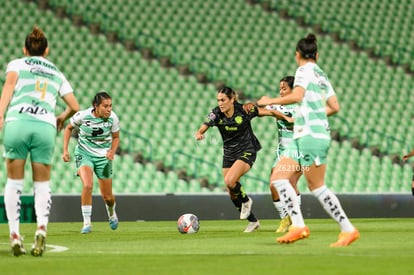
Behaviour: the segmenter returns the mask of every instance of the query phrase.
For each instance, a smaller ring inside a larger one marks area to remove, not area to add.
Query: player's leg
[[[5,148],[5,152],[7,175],[6,184],[4,190],[4,200],[10,235],[11,248],[14,256],[19,256],[26,253],[23,247],[22,239],[20,233],[20,221],[21,199],[21,195],[23,190],[24,180],[24,168],[28,152],[26,144],[28,135],[26,132],[27,128],[22,128],[18,121],[15,121],[6,123],[4,131],[3,143]]]
[[[50,210],[52,205],[51,191],[50,186],[50,181],[51,165],[37,162],[32,162],[33,179],[34,187],[35,210],[36,214],[37,224],[37,228],[34,239],[35,239],[33,246],[32,244],[31,254],[34,256],[42,256],[45,249],[47,232],[47,228],[49,221]]]
[[[93,171],[92,164],[87,162],[87,158],[83,155],[82,161],[79,165],[81,166],[78,169],[78,174],[81,179],[82,184],[81,201],[81,208],[83,219],[83,226],[80,233],[85,234],[90,233],[92,230],[91,215],[92,217],[92,203],[93,181]],[[77,159],[80,157],[76,155]]]
[[[245,162],[237,159],[229,169],[225,171],[224,182],[229,190],[231,198],[237,198],[242,202],[241,210],[240,219],[245,219],[249,216],[250,212],[251,205],[252,203],[250,198],[249,198],[240,182],[240,178],[249,171],[251,166]]]
[[[414,197],[414,176],[413,174],[412,181],[412,194]]]
[[[336,246],[344,246],[348,245],[360,237],[356,228],[351,223],[341,205],[337,197],[325,184],[326,158],[330,142],[326,140],[304,140],[303,147],[310,147],[308,145],[312,144],[312,151],[307,152],[307,166],[302,170],[307,181],[309,189],[319,201],[324,209],[339,225],[341,229],[341,233],[337,242],[331,245]]]
[[[101,195],[105,203],[109,220],[109,225],[112,230],[116,230],[118,227],[118,219],[117,214],[115,210],[116,205],[115,196],[113,195],[112,180],[112,161],[110,161],[105,158],[101,158],[95,161],[95,172],[98,178],[100,189]]]
[[[278,193],[274,185],[270,183],[270,186],[271,194],[274,206],[278,213],[281,220],[279,225],[276,231],[276,233],[283,233],[288,231],[290,225],[292,224],[291,219],[288,213],[288,210],[285,204],[280,198]],[[298,179],[300,178],[301,174],[302,173],[298,172],[293,175],[292,176],[289,180],[295,191],[296,192],[299,206],[301,205],[301,196],[297,186]]]
[[[22,238],[20,234],[20,225],[21,197],[24,181],[23,176],[24,170],[25,160],[17,160],[7,159],[6,163],[8,175],[4,192],[4,200],[10,235],[10,239],[12,251],[14,256],[19,256],[26,253],[25,249],[23,247]]]
[[[230,168],[224,168],[223,170],[224,180],[231,199],[233,203],[236,207],[240,214],[240,219],[247,219],[249,222],[248,226],[244,231],[248,233],[256,230],[260,226],[259,222],[252,212],[251,208],[253,200],[246,194],[243,187],[240,182],[240,178],[246,173],[250,170],[251,166],[250,164],[239,159],[232,164]]]
[[[317,166],[314,164],[304,173],[308,183],[309,188],[314,195],[319,201],[327,213],[340,225],[341,231],[337,242],[332,244],[331,246],[346,246],[354,241],[359,238],[359,233],[355,227],[351,223],[343,209],[336,195],[324,184],[323,180],[325,172],[326,165]]]
[[[289,216],[291,217],[292,225],[287,233],[283,236],[277,239],[278,242],[283,243],[290,243],[300,239],[307,238],[309,235],[309,229],[305,225],[301,210],[298,201],[297,195],[289,180],[293,175],[297,173],[299,165],[297,161],[291,158],[287,157],[282,157],[277,164],[274,169],[271,177],[271,181],[288,210]]]
[[[106,206],[109,222],[110,228],[115,231],[118,227],[118,217],[116,211],[116,205],[115,196],[113,195],[112,188],[112,180],[113,179],[110,178],[106,179],[98,179],[101,194]]]
[[[30,253],[34,256],[42,256],[45,249],[47,228],[49,221],[49,217],[52,204],[51,190],[50,185],[51,166],[54,151],[56,135],[56,128],[51,125],[44,123],[39,123],[33,131],[33,138],[31,139],[30,150],[31,163],[33,175],[34,194],[36,218],[37,220],[37,229],[35,233],[35,240]]]

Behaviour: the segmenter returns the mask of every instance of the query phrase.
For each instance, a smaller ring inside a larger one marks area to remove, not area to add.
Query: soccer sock
[[[38,228],[43,227],[46,231],[48,223],[50,211],[52,203],[51,194],[50,184],[49,181],[45,181],[41,182],[37,181],[34,181],[34,192],[35,208],[37,223]]]
[[[241,211],[242,201],[238,196],[236,199],[231,199],[231,200],[236,207],[239,213]],[[257,219],[253,213],[252,211],[249,216],[247,218],[248,221],[251,222],[256,222],[257,220]]]
[[[234,199],[231,199],[231,200],[236,207],[236,208],[239,212],[241,211],[241,207],[242,203],[240,199],[238,198]]]
[[[116,216],[115,207],[116,209],[116,203],[114,202],[112,206],[108,206],[108,204],[105,204],[106,208],[107,209],[108,217]]]
[[[341,206],[341,205],[336,195],[329,189],[324,185],[320,187],[313,190],[312,192],[318,199],[327,213],[339,224],[342,232],[352,232],[354,229],[353,225],[352,225]]]
[[[301,194],[298,194],[297,197],[299,207],[300,205],[301,207]]]
[[[279,200],[275,201],[273,201],[273,203],[277,211],[278,212],[281,219],[282,219],[289,215],[288,214],[287,209],[283,206],[285,206],[283,202]]]
[[[242,203],[249,201],[249,198],[245,192],[243,187],[242,186],[240,182],[236,182],[236,184],[234,188],[229,190],[231,191],[230,192],[235,195],[240,199]]]
[[[271,182],[276,188],[280,197],[280,200],[284,203],[290,217],[292,221],[292,226],[300,228],[305,227],[305,225],[301,210],[298,201],[297,195],[295,191],[291,185],[288,179],[282,179],[280,180],[276,180]]]
[[[4,200],[10,233],[10,234],[15,233],[20,236],[19,228],[20,222],[20,218],[21,202],[20,197],[22,192],[24,180],[22,179],[17,180],[13,179],[7,178],[7,180],[4,192]]]
[[[84,225],[90,225],[91,223],[92,207],[92,205],[82,205],[81,208],[83,217]]]
[[[257,219],[253,213],[252,211],[249,216],[247,218],[248,221],[251,222],[257,222]]]

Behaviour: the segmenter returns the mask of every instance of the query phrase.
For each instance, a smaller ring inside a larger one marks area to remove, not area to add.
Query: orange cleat
[[[283,236],[276,239],[278,243],[292,243],[296,241],[301,239],[308,238],[310,234],[310,231],[308,227],[307,226],[300,228],[296,228],[292,226],[290,226],[288,233],[287,233]]]
[[[341,247],[350,245],[350,244],[360,238],[360,234],[356,228],[355,229],[355,230],[351,232],[343,232],[339,234],[337,242],[331,244],[330,247]]]

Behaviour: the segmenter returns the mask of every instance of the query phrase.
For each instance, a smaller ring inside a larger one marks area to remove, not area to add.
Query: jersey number
[[[95,137],[104,133],[103,129],[101,128],[93,128],[92,132],[92,136]]]
[[[47,85],[48,85],[47,81],[43,81],[37,80],[36,81],[35,89],[36,91],[41,93],[40,99],[43,100],[45,97],[47,89]]]

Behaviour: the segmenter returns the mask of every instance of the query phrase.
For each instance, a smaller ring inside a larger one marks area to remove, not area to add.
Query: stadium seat
[[[144,152],[146,157],[161,160],[169,166],[174,164],[188,169],[189,174],[202,173],[193,170],[192,159],[181,156],[175,164],[171,156],[178,150],[213,163],[221,163],[221,144],[194,148],[193,134],[211,108],[215,106],[215,87],[211,84],[205,85],[199,84],[194,76],[187,77],[181,76],[176,69],[163,69],[158,60],[146,61],[139,53],[126,51],[120,43],[109,43],[105,34],[94,35],[89,32],[88,26],[74,27],[69,18],[61,19],[54,17],[53,12],[37,10],[34,3],[27,4],[19,1],[12,5],[7,2],[4,7],[4,23],[15,30],[0,32],[0,36],[6,44],[0,58],[4,65],[12,58],[21,57],[20,46],[25,36],[20,33],[27,24],[24,14],[43,25],[51,41],[51,59],[57,63],[73,85],[83,109],[89,106],[92,96],[97,90],[108,89],[114,93],[114,108],[120,117],[121,127],[132,135],[121,136],[121,145],[132,153]],[[157,54],[174,56],[176,64],[187,64],[200,73],[207,69],[212,80],[223,80],[255,99],[264,94],[277,92],[278,80],[287,72],[294,73],[296,67],[292,51],[298,38],[312,30],[298,27],[294,21],[282,19],[278,14],[264,12],[259,5],[250,5],[241,0],[228,2],[199,0],[189,1],[150,1],[131,4],[130,0],[103,1],[91,1],[87,3],[81,1],[49,0],[52,7],[66,6],[71,14],[78,13],[90,21],[92,9],[97,20],[122,13],[106,31],[115,32],[121,37],[145,42]],[[392,143],[390,149],[384,137],[391,136],[399,140],[409,140],[414,131],[404,113],[414,102],[411,92],[414,80],[401,69],[390,68],[384,61],[372,61],[365,52],[355,52],[346,44],[338,44],[328,36],[319,36],[321,66],[328,72],[341,103],[341,112],[330,119],[332,129],[338,129],[342,136],[357,137],[362,144],[381,146],[382,151],[407,151],[410,144]],[[339,7],[336,12],[337,20],[364,29],[365,37],[359,37],[344,27],[339,36],[355,39],[370,46],[379,46],[378,38],[399,39],[411,36],[403,34],[410,31],[410,16],[404,16],[409,9],[405,4],[387,3],[387,9],[381,9],[382,18],[393,18],[393,20],[363,20],[374,11],[371,1],[364,0],[359,4],[334,0]],[[355,183],[356,187],[343,182],[344,172],[335,172],[343,168],[351,178],[358,176],[354,170],[367,170],[362,179],[369,178],[370,169],[389,170],[393,163],[379,164],[378,159],[363,151],[359,156],[348,142],[332,145],[329,155],[327,178],[345,190],[363,190],[361,182]],[[274,122],[267,119],[257,119],[255,130],[264,147],[249,175],[266,180],[274,158],[275,138],[268,129],[275,129]],[[283,0],[272,3],[288,10],[291,15],[307,15],[304,22],[328,24],[331,31],[342,30],[327,15],[333,12],[320,12],[316,7]],[[139,178],[144,176],[135,173],[135,166],[130,166],[130,161],[120,158],[119,162],[128,162],[116,170],[115,176]],[[64,175],[62,166],[54,165],[53,177]],[[216,175],[216,168],[202,167],[206,175]],[[126,186],[133,192],[135,180],[121,185]],[[151,172],[143,172],[146,181],[151,181]],[[217,141],[222,141],[211,131],[207,135]],[[282,39],[286,33],[295,34],[291,39]],[[373,130],[384,134],[367,136]],[[382,45],[380,49],[384,53],[389,49]],[[70,192],[77,190],[68,183]],[[319,9],[326,10],[319,0]],[[403,45],[411,47],[409,39]],[[146,36],[136,37],[142,31]],[[394,108],[388,108],[390,99]],[[61,148],[61,144],[57,144],[57,153]],[[337,63],[344,64],[338,70]],[[196,64],[195,56],[202,65]],[[149,146],[143,139],[151,141]],[[214,20],[218,15],[222,20]],[[141,190],[149,190],[147,185]],[[388,16],[393,13],[401,16]],[[399,87],[394,89],[390,83]],[[151,187],[158,191],[164,189]],[[258,191],[260,184],[255,183]]]

